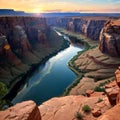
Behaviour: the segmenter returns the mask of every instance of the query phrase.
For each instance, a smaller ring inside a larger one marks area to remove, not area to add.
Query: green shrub
[[[74,116],[75,116],[75,118],[79,120],[83,120],[83,116],[80,112],[76,112]]]
[[[103,101],[103,99],[99,98],[98,101],[98,103]]]
[[[83,111],[88,113],[89,111],[90,113],[91,109],[88,105],[84,105],[82,108]]]
[[[97,85],[94,89],[94,91],[101,92],[105,92],[105,88],[102,88],[98,86]]]

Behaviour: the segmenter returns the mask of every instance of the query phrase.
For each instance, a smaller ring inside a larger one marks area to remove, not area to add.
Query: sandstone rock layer
[[[0,111],[0,120],[41,120],[41,117],[40,112],[38,108],[34,102],[32,101],[28,101],[20,103],[19,103],[12,107],[11,107],[8,109],[4,111]]]

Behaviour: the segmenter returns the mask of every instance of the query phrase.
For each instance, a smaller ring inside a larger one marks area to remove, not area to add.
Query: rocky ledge
[[[77,58],[78,59],[74,62],[78,69],[79,70],[83,72],[83,77],[77,85],[77,86],[74,87],[70,92],[71,95],[76,95],[86,93],[84,92],[88,89],[93,89],[101,83],[105,83],[103,82],[110,80],[114,80],[114,73],[117,68],[120,64],[120,58],[111,57],[105,54],[101,53],[101,52],[98,47],[97,48],[91,49],[85,52]]]
[[[40,112],[38,108],[34,102],[32,101],[27,101],[25,102],[19,103],[12,107],[11,107],[5,111],[1,111],[0,114],[0,119],[3,120],[41,120],[41,117]]]

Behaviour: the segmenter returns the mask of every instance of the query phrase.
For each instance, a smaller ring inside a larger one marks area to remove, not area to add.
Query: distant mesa
[[[30,14],[23,12],[25,11],[16,11],[12,9],[0,9],[0,15],[13,15],[22,16],[26,16]]]

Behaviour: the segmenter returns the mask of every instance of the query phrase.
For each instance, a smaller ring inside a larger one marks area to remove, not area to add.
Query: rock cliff
[[[48,24],[59,27],[64,28],[68,30],[82,34],[89,38],[93,40],[99,40],[99,38],[100,32],[103,27],[105,22],[111,18],[108,17],[67,17],[63,18],[56,18],[52,19],[48,18]]]
[[[93,40],[99,40],[99,36],[100,32],[103,27],[105,22],[106,22],[107,19],[105,18],[94,18],[94,17],[92,18],[88,17],[90,18],[84,17],[82,18],[75,18],[71,20],[68,24],[68,28],[66,29],[71,30],[78,33],[85,35],[87,37],[92,39]]]
[[[32,70],[32,66],[34,66],[43,61],[45,58],[45,57],[49,58],[48,57],[62,48],[66,46],[63,45],[63,39],[59,36],[58,36],[56,32],[47,25],[46,20],[45,18],[29,17],[11,17],[13,16],[6,17],[2,16],[4,17],[0,17],[0,82],[2,82],[8,89],[8,90],[12,87],[19,81],[20,81],[25,74],[30,70]],[[4,96],[1,96],[0,94],[0,98]]]
[[[120,76],[119,78],[120,74],[120,69],[119,69],[115,72],[115,76],[116,76],[114,81],[110,82],[109,84],[105,85],[106,91],[107,96],[111,105],[113,105],[115,106],[105,112],[98,120],[107,120],[105,119],[110,120],[119,120],[120,114],[119,115],[120,107],[120,100],[119,102],[120,98],[120,89],[119,82]]]
[[[109,21],[104,25],[104,27],[101,32],[100,37],[100,47],[99,47],[101,51],[101,52],[109,54],[111,56],[113,56],[120,57],[120,18],[119,20]]]

